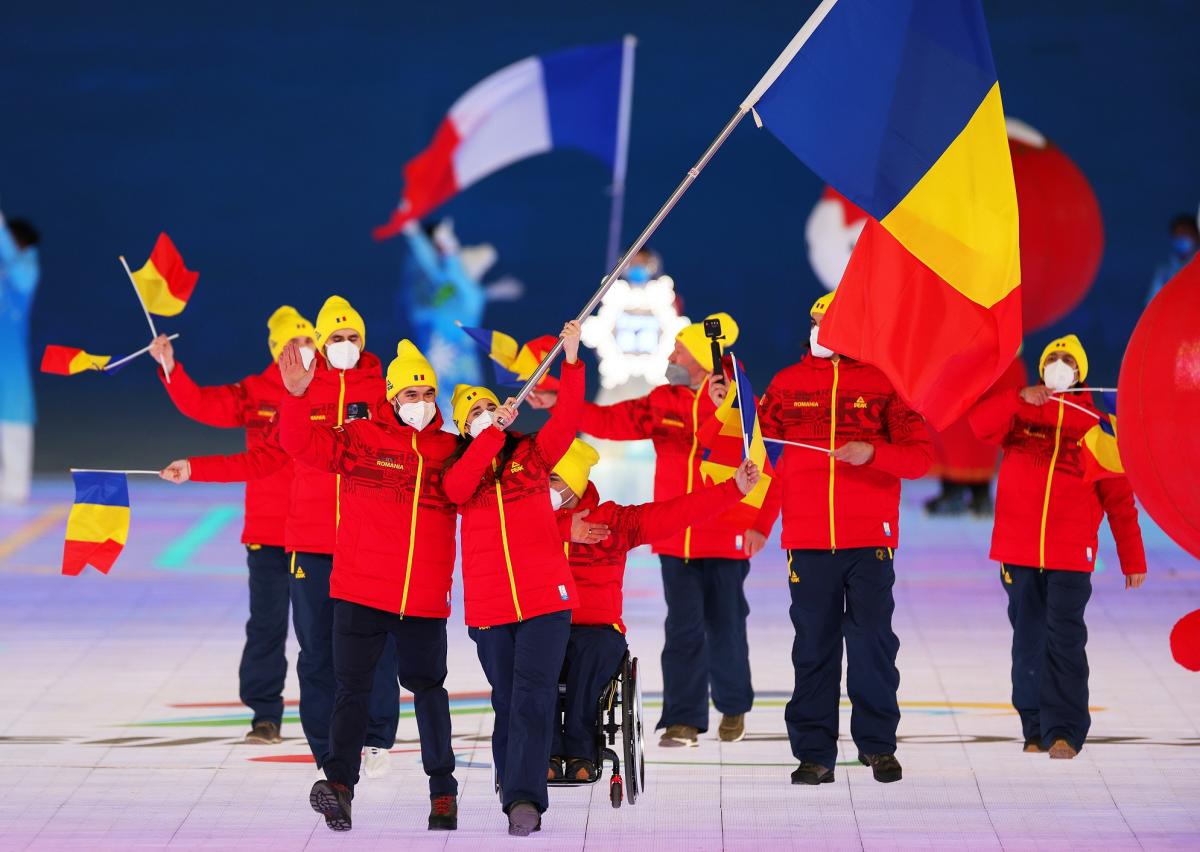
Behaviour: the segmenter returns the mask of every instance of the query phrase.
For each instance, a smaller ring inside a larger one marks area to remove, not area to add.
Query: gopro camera
[[[715,341],[722,339],[724,337],[721,322],[719,318],[711,318],[703,320],[703,328],[705,336]]]
[[[706,337],[710,340],[713,369],[713,375],[724,379],[724,371],[722,365],[722,354],[720,340],[724,338],[720,318],[706,318],[703,322],[703,330]]]
[[[353,402],[347,404],[345,420],[347,422],[359,419],[369,419],[369,407],[367,403],[363,402]]]

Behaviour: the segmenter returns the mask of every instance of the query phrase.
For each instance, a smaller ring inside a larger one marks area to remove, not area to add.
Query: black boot
[[[815,785],[835,782],[834,769],[818,764],[806,761],[801,763],[791,774],[792,785]]]
[[[310,793],[310,804],[313,809],[324,816],[328,828],[335,831],[351,831],[351,804],[353,793],[346,785],[319,779],[312,787]]]
[[[902,776],[902,768],[894,754],[863,754],[859,753],[859,761],[865,766],[871,766],[875,781],[882,783],[889,783],[901,780]]]
[[[431,796],[431,808],[428,820],[428,830],[457,830],[457,803],[455,795],[447,794],[443,795]]]
[[[991,518],[994,514],[994,506],[990,491],[990,483],[978,483],[970,486],[970,493],[969,507],[972,514],[979,518]]]
[[[967,509],[965,502],[965,490],[963,485],[943,479],[941,483],[942,492],[937,496],[926,501],[924,505],[927,512],[930,516],[954,516],[964,513]]]

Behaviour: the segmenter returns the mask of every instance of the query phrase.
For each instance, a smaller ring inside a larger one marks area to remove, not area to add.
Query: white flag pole
[[[575,319],[580,322],[591,315],[632,257],[643,247],[745,116],[801,48],[838,0],[824,0],[779,56],[708,147],[679,183],[648,224],[602,281],[599,288],[587,302]],[[519,406],[534,389],[562,351],[563,346],[560,338],[534,371],[514,399]]]
[[[750,458],[750,448],[749,437],[746,433],[745,428],[745,418],[742,413],[743,400],[740,393],[739,372],[735,354],[729,352],[733,371],[735,397],[738,407],[739,424],[742,435],[743,446],[744,450],[744,458]],[[752,399],[750,405],[754,404]]]
[[[612,179],[610,213],[606,254],[606,268],[613,269],[618,259],[620,250],[630,129],[635,51],[637,40],[635,36],[627,34],[623,38],[621,71],[619,89],[617,136]],[[618,275],[624,270],[617,269]]]
[[[806,443],[791,441],[787,440],[764,437],[765,442],[808,449],[822,453],[830,456],[831,452],[828,448]]]
[[[118,259],[125,270],[141,306],[152,334],[152,340],[158,336],[157,330],[151,316],[139,290],[130,268],[123,255]],[[164,373],[167,383],[170,384],[170,375],[164,366]]]
[[[1089,409],[1064,399],[1057,399],[1062,404],[1071,407],[1091,416],[1098,420],[1098,421],[1104,419],[1098,413],[1094,412]]]
[[[1118,391],[1118,388],[1095,387],[1080,387],[1078,388],[1070,388],[1065,390],[1053,392],[1056,394],[1094,392],[1110,392],[1114,393]]]
[[[71,468],[68,472],[75,473],[105,473],[135,475],[149,475],[158,476],[161,471],[153,470],[115,469],[87,469]]]
[[[151,346],[146,346],[120,359],[105,366],[102,370],[110,370],[120,366],[150,351]],[[168,340],[176,340],[181,334],[178,333],[168,336]]]

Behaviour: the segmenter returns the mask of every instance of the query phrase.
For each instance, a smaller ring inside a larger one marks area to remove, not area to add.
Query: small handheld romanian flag
[[[76,493],[75,501],[68,518],[66,532],[62,570],[63,575],[79,575],[88,563],[104,573],[108,573],[122,550],[126,541],[130,523],[130,514],[127,479],[124,473],[92,472],[73,472]]]
[[[513,337],[503,333],[483,328],[459,326],[486,353],[492,362],[496,384],[503,386],[512,386],[520,384],[530,377],[558,340],[548,334],[536,338],[521,346]],[[538,390],[557,390],[559,381],[548,373],[538,382]]]
[[[77,348],[55,345],[48,345],[45,350],[40,368],[42,372],[60,375],[72,375],[89,370],[102,371],[109,362],[112,356],[104,355],[94,355]]]
[[[1089,482],[1101,479],[1125,475],[1119,452],[1116,428],[1116,416],[1105,411],[1102,406],[1099,422],[1084,434],[1079,443],[1084,470],[1084,479]],[[1112,399],[1110,405],[1115,409],[1115,399]],[[1110,395],[1103,394],[1107,402]]]
[[[182,312],[195,287],[199,273],[187,269],[182,257],[166,232],[160,234],[149,259],[142,268],[132,273],[134,283],[148,311],[159,316],[175,316]]]
[[[704,449],[700,466],[702,475],[708,482],[719,483],[731,479],[747,454],[760,469],[761,477],[754,489],[732,510],[722,517],[752,526],[762,506],[773,476],[773,465],[782,449],[782,445],[773,445],[768,450],[759,424],[755,399],[749,380],[739,362],[730,356],[735,382],[712,418],[698,432],[698,441]]]

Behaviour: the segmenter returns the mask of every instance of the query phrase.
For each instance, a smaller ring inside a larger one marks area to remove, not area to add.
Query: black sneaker
[[[573,781],[588,782],[595,780],[596,772],[596,768],[591,760],[584,758],[572,758],[566,763],[565,777],[569,780]]]
[[[902,768],[894,754],[863,754],[859,753],[859,761],[865,766],[871,766],[875,781],[882,783],[889,783],[901,780],[902,776]]]
[[[547,781],[557,781],[564,779],[564,763],[563,758],[556,756],[550,756],[547,773]]]
[[[518,801],[512,805],[508,812],[509,827],[508,831],[509,835],[522,837],[529,836],[532,832],[540,831],[541,823],[540,813],[533,803],[526,801]]]
[[[351,809],[352,791],[345,785],[324,780],[319,780],[312,787],[310,793],[310,804],[313,809],[324,816],[328,828],[334,831],[351,831]]]
[[[455,795],[445,794],[447,795],[431,796],[431,808],[428,820],[428,830],[457,830],[457,803]]]
[[[822,765],[806,761],[801,763],[791,774],[792,785],[816,785],[826,783],[833,783],[835,779],[833,768],[827,768]]]
[[[969,507],[971,514],[978,518],[990,518],[994,516],[994,504],[990,493],[988,484],[984,484],[980,486],[972,486]]]

